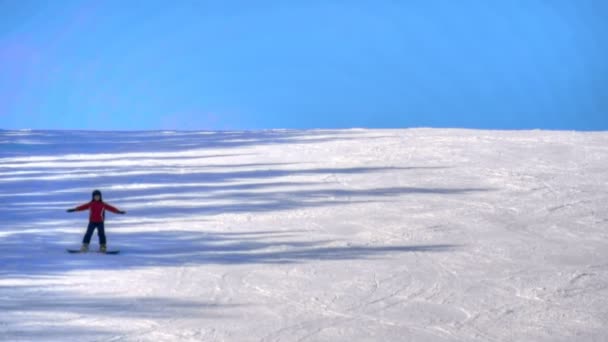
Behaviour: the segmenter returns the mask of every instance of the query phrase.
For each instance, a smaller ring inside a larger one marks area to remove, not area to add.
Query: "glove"
[[[117,213],[122,214],[126,214],[126,211],[120,211]]]
[[[69,210],[65,210],[70,213],[72,212],[75,212],[77,210],[73,209],[67,209]]]

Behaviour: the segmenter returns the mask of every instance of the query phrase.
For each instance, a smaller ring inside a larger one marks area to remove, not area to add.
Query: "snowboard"
[[[67,252],[73,254],[78,254],[82,253],[83,254],[90,253],[109,254],[118,254],[121,252],[118,250],[107,250],[106,252],[92,251],[81,252],[79,249],[67,249]]]

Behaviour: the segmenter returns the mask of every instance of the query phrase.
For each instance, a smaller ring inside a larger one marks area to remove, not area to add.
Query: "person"
[[[97,229],[100,247],[100,252],[107,252],[107,243],[104,224],[105,218],[105,211],[107,210],[119,214],[126,214],[126,211],[122,211],[107,203],[103,202],[101,191],[95,189],[92,194],[92,201],[74,208],[68,209],[67,212],[83,211],[88,209],[90,213],[89,216],[89,222],[86,233],[85,233],[80,251],[83,252],[87,252],[93,232]]]

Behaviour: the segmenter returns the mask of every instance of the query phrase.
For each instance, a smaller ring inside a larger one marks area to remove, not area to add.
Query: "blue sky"
[[[511,0],[499,1],[405,0],[209,1],[60,1],[0,0],[0,128],[132,130],[161,129],[201,129],[451,127],[506,129],[551,129],[608,130],[608,0]]]

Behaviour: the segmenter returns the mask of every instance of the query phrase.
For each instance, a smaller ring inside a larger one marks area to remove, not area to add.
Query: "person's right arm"
[[[91,205],[91,202],[84,204],[79,206],[75,208],[68,209],[67,212],[70,212],[81,211],[89,209]]]

